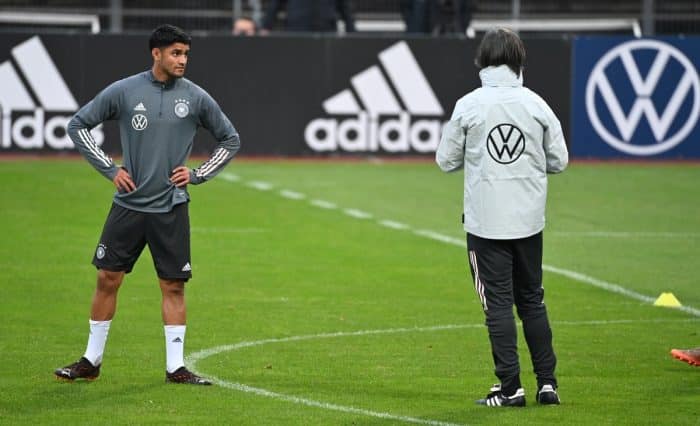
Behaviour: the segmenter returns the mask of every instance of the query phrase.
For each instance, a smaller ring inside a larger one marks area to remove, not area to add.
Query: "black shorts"
[[[98,269],[131,272],[144,247],[148,244],[158,277],[162,279],[187,281],[191,278],[190,249],[190,229],[187,203],[178,204],[168,213],[145,213],[128,209],[113,203],[107,218],[92,262]]]

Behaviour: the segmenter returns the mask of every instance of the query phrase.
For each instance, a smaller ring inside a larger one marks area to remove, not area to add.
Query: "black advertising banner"
[[[75,150],[65,131],[65,126],[74,112],[108,85],[114,81],[148,68],[148,48],[144,46],[142,40],[128,37],[102,36],[97,37],[44,35],[40,36],[4,34],[0,41],[0,152],[56,153]],[[107,123],[104,127],[93,129],[92,133],[97,143],[110,153],[116,154],[120,152],[118,132],[115,123]]]
[[[479,41],[435,38],[397,39],[390,38],[280,37],[237,38],[221,37],[194,38],[186,76],[209,92],[240,131],[242,144],[241,155],[426,155],[435,152],[443,123],[449,118],[456,100],[480,85],[473,59]],[[147,69],[152,65],[146,36],[88,35],[30,35],[10,34],[0,38],[0,152],[56,153],[74,150],[63,129],[71,115],[81,106],[112,82]],[[570,42],[562,39],[525,40],[528,56],[524,82],[549,102],[567,130],[570,104]],[[119,136],[115,124],[107,122],[103,128],[93,129],[93,136],[106,152],[119,155]],[[214,145],[213,139],[203,130],[198,133],[193,153],[206,155]]]

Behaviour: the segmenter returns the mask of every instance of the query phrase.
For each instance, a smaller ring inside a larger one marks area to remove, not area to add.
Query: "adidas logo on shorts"
[[[191,266],[189,262],[188,262],[182,267],[181,271],[184,272],[191,272]]]

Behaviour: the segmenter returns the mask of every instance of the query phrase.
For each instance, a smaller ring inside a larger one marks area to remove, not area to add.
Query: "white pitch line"
[[[373,217],[373,215],[367,212],[361,210],[349,208],[348,209],[344,209],[343,212],[344,213],[349,216],[359,219],[368,219]]]
[[[329,410],[352,414],[362,415],[370,417],[416,424],[420,424],[434,426],[462,426],[459,424],[451,423],[434,420],[428,420],[412,417],[395,415],[388,413],[367,410],[359,408],[328,403],[279,393],[238,383],[229,382],[215,378],[211,378],[212,382],[225,388],[231,389],[284,401],[297,404]]]
[[[699,309],[689,306],[682,305],[682,306],[671,309],[676,309],[690,314],[695,316],[700,317],[700,309]]]
[[[608,291],[620,294],[633,299],[652,304],[655,302],[656,298],[644,295],[625,288],[619,285],[611,283],[573,271],[555,267],[550,265],[543,264],[543,270],[565,276],[574,280],[588,284]],[[672,309],[680,310],[692,315],[700,317],[700,310],[689,306],[683,306]]]
[[[320,339],[360,336],[423,332],[480,328],[486,327],[482,322],[473,324],[452,324],[417,327],[401,327],[385,329],[375,329],[321,333],[306,335],[301,335],[278,338],[270,338],[253,341],[245,341],[234,344],[223,345],[201,350],[187,356],[187,361],[193,365],[203,359],[225,352],[251,347],[274,343],[284,343]],[[700,320],[684,318],[660,318],[658,319],[629,319],[607,320],[556,321],[551,321],[552,325],[583,326],[630,324],[696,322]]]
[[[335,411],[409,423],[437,426],[462,426],[458,424],[427,419],[423,419],[407,416],[395,415],[390,413],[374,411],[354,407],[335,404],[284,394],[250,386],[241,383],[229,382],[200,372],[200,374],[205,375],[216,384],[226,388],[302,405]],[[275,338],[244,342],[230,345],[225,345],[207,349],[189,355],[186,362],[192,371],[197,372],[196,365],[198,361],[221,353],[264,344],[291,342],[316,339],[341,337],[385,334],[420,331],[429,331],[468,328],[482,328],[484,324],[467,324],[465,325],[449,325],[426,327],[400,328],[377,330],[365,330],[350,332],[323,333],[312,335],[293,336],[285,338]]]
[[[655,298],[638,293],[618,285],[594,278],[577,272],[559,268],[547,264],[543,265],[543,270],[565,276],[574,280],[586,283],[593,286],[612,292],[616,293],[647,303],[653,303]]]
[[[662,232],[640,231],[546,231],[546,235],[550,235],[560,237],[590,237],[613,238],[679,238],[683,239],[700,237],[700,233],[694,232]]]
[[[666,319],[661,318],[657,319],[631,319],[627,320],[623,319],[617,320],[598,320],[576,321],[552,321],[552,324],[557,325],[584,326],[591,325],[589,326],[604,325],[602,326],[610,325],[639,324],[676,323],[690,323],[699,322],[700,320],[695,318],[673,319]],[[522,322],[518,322],[519,327]]]
[[[275,186],[270,183],[261,181],[251,181],[245,184],[247,186],[263,191],[267,191],[273,188]]]
[[[627,289],[619,285],[602,280],[577,272],[545,264],[543,264],[543,270],[561,275],[582,283],[590,285],[634,299],[647,303],[653,304],[655,298]],[[416,235],[464,248],[466,247],[466,241],[462,239],[452,237],[429,230],[415,230],[412,232]],[[310,204],[325,209],[336,209],[337,205],[328,201],[315,199],[310,201]],[[357,218],[365,219],[373,216],[369,213],[353,209],[344,209],[344,213]],[[677,308],[673,308],[690,314],[694,316],[700,317],[700,309],[689,306],[682,306]],[[262,190],[272,189],[273,185],[266,182],[260,182],[254,181],[246,184]],[[399,223],[391,221],[384,220],[378,222],[380,225],[395,229],[411,229],[410,227],[400,228],[389,225]],[[358,212],[362,215],[370,215],[368,216],[359,216],[349,213],[349,211]],[[666,234],[676,236],[676,233],[649,233],[650,235],[659,234]],[[601,231],[600,237],[611,232]],[[611,233],[620,236],[628,234],[624,233]],[[227,175],[229,180],[234,175]],[[697,233],[687,233],[692,236]]]
[[[229,173],[222,173],[218,176],[225,180],[231,182],[238,182],[242,179],[237,175]]]
[[[330,202],[323,200],[315,199],[310,201],[310,204],[317,207],[325,209],[336,209],[337,205],[331,202]]]
[[[438,241],[466,248],[466,239],[460,239],[444,235],[433,231],[427,230],[415,230],[414,233],[416,235],[428,238]]]
[[[259,228],[246,228],[224,227],[191,227],[191,232],[204,233],[258,233],[269,232],[269,229]]]
[[[280,393],[239,383],[231,382],[203,373],[196,368],[196,364],[203,359],[223,353],[240,349],[268,344],[304,341],[308,340],[360,336],[451,330],[484,328],[484,324],[450,324],[446,325],[351,331],[352,332],[335,332],[293,336],[282,338],[271,338],[254,341],[247,341],[205,349],[187,356],[186,363],[193,372],[209,377],[217,385],[230,389],[297,404],[329,410],[409,423],[437,426],[458,426],[457,424],[427,419],[423,419],[407,416],[395,415],[390,413],[373,411],[350,406],[339,405]],[[643,320],[635,319],[625,320],[616,320],[564,321],[553,321],[552,325],[573,326],[590,326],[624,324],[693,322],[689,319],[659,319]]]
[[[377,222],[383,226],[393,229],[398,230],[406,230],[410,228],[409,225],[403,223],[390,220],[381,220]]]
[[[576,281],[590,285],[634,299],[647,303],[653,304],[656,299],[652,297],[641,294],[625,288],[619,285],[602,280],[577,272],[545,264],[543,264],[543,270],[565,276]],[[429,238],[446,243],[455,245],[463,248],[466,247],[466,241],[427,230],[416,230],[414,234]],[[689,306],[680,306],[682,307],[672,308],[700,317],[700,309]]]
[[[301,193],[285,189],[279,190],[279,194],[283,197],[294,200],[300,200],[306,198],[306,195]]]

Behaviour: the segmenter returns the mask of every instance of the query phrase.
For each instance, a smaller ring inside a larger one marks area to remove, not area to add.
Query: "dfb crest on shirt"
[[[501,164],[509,164],[514,162],[523,154],[525,147],[525,139],[521,130],[512,124],[499,124],[490,130],[487,139],[487,151],[493,160]]]
[[[189,101],[184,99],[176,99],[175,102],[174,113],[180,118],[185,118],[189,113]]]
[[[105,244],[101,243],[97,247],[95,255],[97,259],[102,259],[105,257],[106,251],[107,248]]]

